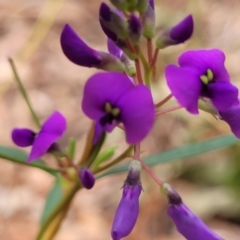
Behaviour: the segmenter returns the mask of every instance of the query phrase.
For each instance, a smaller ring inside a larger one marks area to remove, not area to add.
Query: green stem
[[[25,89],[17,72],[16,66],[15,65],[13,59],[9,58],[8,60],[11,66],[14,76],[15,80],[17,83],[21,93],[22,93],[23,96],[26,102],[31,113],[32,117],[38,128],[42,127],[41,126],[41,125],[37,116],[32,107],[27,93]]]
[[[144,80],[146,85],[150,88],[151,86],[151,67],[149,63],[147,61],[140,48],[139,49],[139,57],[141,61],[144,68]]]
[[[67,190],[64,196],[60,202],[49,216],[42,226],[40,231],[36,239],[37,240],[52,240],[52,238],[57,231],[62,221],[62,220],[67,212],[69,206],[75,194],[81,187],[82,186],[78,183],[80,182],[74,182]]]

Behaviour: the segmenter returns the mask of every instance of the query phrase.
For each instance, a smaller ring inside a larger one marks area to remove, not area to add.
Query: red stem
[[[183,108],[183,107],[179,105],[180,106],[176,106],[163,110],[156,113],[155,117],[158,117],[164,114],[177,110]]]
[[[147,45],[148,59],[149,64],[151,64],[152,60],[152,39],[147,39]]]
[[[155,104],[155,108],[158,108],[162,106],[171,99],[173,95],[171,94],[169,94],[169,95],[159,102],[160,103]]]

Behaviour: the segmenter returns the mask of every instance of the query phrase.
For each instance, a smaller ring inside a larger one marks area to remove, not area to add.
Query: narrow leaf
[[[52,189],[49,193],[47,198],[46,201],[44,209],[42,213],[41,220],[41,225],[43,225],[46,220],[49,216],[50,214],[56,206],[57,204],[61,199],[63,195],[63,191],[61,185],[59,177],[58,179],[57,177],[54,185]]]
[[[93,169],[95,169],[102,163],[109,159],[114,155],[116,148],[117,147],[112,147],[110,148],[99,154],[99,155],[96,159],[93,164]]]
[[[26,162],[27,157],[28,157],[27,153],[24,152],[18,149],[12,148],[10,147],[0,146],[0,158],[16,163],[21,164],[27,166],[38,168],[43,170],[55,176],[58,172],[58,170],[50,168],[47,166],[46,165],[42,160],[38,159],[31,163],[30,164]]]
[[[167,151],[152,155],[148,157],[144,160],[149,166],[153,166],[158,164],[170,162],[201,154],[207,152],[226,147],[234,144],[238,142],[240,140],[235,137],[231,135],[227,135],[219,137],[218,137],[202,142],[189,144],[182,147],[175,148]],[[128,168],[128,164],[123,164],[121,165],[113,168],[108,171],[107,171],[99,176],[97,177],[100,178],[106,176],[127,171]]]

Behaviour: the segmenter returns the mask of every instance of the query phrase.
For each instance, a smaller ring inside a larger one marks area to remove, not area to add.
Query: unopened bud
[[[111,3],[118,9],[122,11],[125,11],[127,9],[128,5],[126,0],[110,0]]]
[[[111,234],[113,240],[119,240],[129,235],[133,228],[137,220],[139,212],[139,197],[141,193],[142,189],[140,178],[141,167],[140,163],[135,160],[131,162],[129,169],[128,175],[123,187],[123,191],[122,198],[120,202],[116,211],[113,223]]]
[[[147,10],[143,13],[142,18],[143,36],[150,39],[154,37],[155,33],[155,15],[153,6],[149,2]]]
[[[148,8],[149,0],[138,0],[138,2],[136,8],[139,13],[143,13],[147,11]]]
[[[135,45],[139,43],[141,36],[142,32],[142,28],[141,24],[140,19],[133,14],[130,16],[129,23],[129,33],[128,37],[133,44]]]
[[[93,174],[90,170],[85,167],[81,168],[83,169],[80,169],[79,173],[79,177],[84,188],[85,187],[86,189],[90,189],[94,186],[95,182],[95,178]]]
[[[168,29],[164,29],[160,34],[156,41],[156,46],[158,49],[162,49],[169,46],[178,44],[183,43],[188,40],[191,36],[193,32],[194,26],[193,19],[192,15],[188,15],[187,17],[183,19],[183,20],[173,27]]]
[[[215,234],[212,230],[208,228],[202,220],[196,215],[182,202],[181,198],[177,192],[168,184],[163,184],[162,188],[163,192],[167,195],[169,202],[168,210],[168,214],[171,218],[176,226],[178,231],[188,240],[202,240],[206,239],[211,240],[223,240],[222,238]]]
[[[136,70],[134,61],[130,60],[126,54],[124,52],[121,57],[121,60],[124,65],[125,65],[125,69],[128,76],[132,76],[136,74]]]
[[[127,21],[123,18],[124,17],[119,15],[121,14],[117,12],[112,10],[107,4],[103,3],[102,3],[100,7],[99,14],[99,19],[101,23],[104,27],[108,29],[114,33],[120,38],[122,39],[126,39],[127,37],[127,26],[128,28]]]

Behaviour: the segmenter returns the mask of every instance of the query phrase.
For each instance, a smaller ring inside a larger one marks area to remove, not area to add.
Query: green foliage
[[[226,147],[236,143],[240,140],[231,135],[226,135],[202,142],[198,143],[194,143],[186,145],[185,146],[176,148],[147,157],[144,161],[150,166],[152,166],[163,163],[166,163],[178,160],[197,155],[210,151]],[[128,167],[128,164],[123,164],[121,165],[113,168],[108,171],[107,171],[99,176],[97,177],[100,178],[109,175],[115,174],[127,171]]]
[[[100,167],[100,164],[106,161],[111,158],[114,154],[116,149],[116,147],[112,147],[99,154],[99,155],[96,159],[93,164],[93,169],[96,169],[99,165]]]
[[[58,171],[58,170],[50,168],[51,167],[46,166],[46,164],[40,159],[38,159],[31,163],[30,164],[26,162],[26,160],[28,156],[25,152],[18,149],[12,148],[10,147],[0,146],[0,158],[16,163],[21,164],[27,166],[38,168],[43,170],[55,176],[57,175]]]
[[[43,225],[46,220],[49,216],[50,214],[56,206],[61,199],[63,195],[63,192],[60,180],[60,178],[56,178],[55,184],[54,185],[52,189],[49,193],[47,198],[46,201],[44,209],[42,213],[41,220],[41,225]]]

